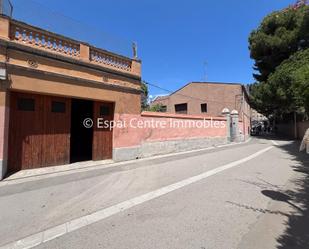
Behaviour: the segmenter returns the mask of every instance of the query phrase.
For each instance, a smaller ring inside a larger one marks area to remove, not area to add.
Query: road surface
[[[103,248],[114,249],[152,249],[163,248],[191,249],[276,248],[309,248],[308,210],[309,176],[309,156],[298,151],[298,145],[291,141],[264,139],[253,139],[247,143],[201,151],[161,157],[122,164],[116,167],[88,170],[84,172],[79,172],[8,185],[0,187],[0,248],[81,249]]]

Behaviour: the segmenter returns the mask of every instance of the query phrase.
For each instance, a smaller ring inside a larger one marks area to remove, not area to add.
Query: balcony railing
[[[8,21],[9,39],[14,42],[38,49],[68,57],[99,66],[110,69],[120,71],[138,76],[140,76],[140,62],[135,59],[131,59],[127,57],[110,52],[106,50],[97,48],[81,42],[56,34],[30,25],[11,19],[7,19]]]
[[[131,71],[131,60],[123,57],[114,56],[114,55],[106,51],[91,47],[90,50],[90,61],[91,61],[95,63],[104,65],[109,67],[113,67],[127,71]]]
[[[53,35],[52,33],[43,31],[44,30],[37,29],[33,27],[21,24],[12,22],[10,28],[11,34],[11,38],[17,42],[27,45],[54,52],[72,57],[80,57],[80,44],[77,42],[68,39],[64,39],[59,36]]]

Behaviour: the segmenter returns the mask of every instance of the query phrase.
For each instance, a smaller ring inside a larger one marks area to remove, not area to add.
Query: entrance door
[[[112,157],[112,148],[113,130],[108,127],[104,128],[100,128],[95,125],[94,127],[93,140],[93,160],[98,160],[111,159]],[[103,120],[105,120],[109,121],[113,120],[114,112],[114,107],[113,103],[94,102],[94,114],[95,124],[98,118],[103,118]]]
[[[69,162],[69,156],[70,110],[70,100],[65,98],[24,93],[19,93],[11,92],[10,97],[9,151],[8,164],[8,171],[12,172],[24,169],[28,169],[54,165],[65,164]]]
[[[52,96],[45,96],[44,99],[44,132],[42,150],[42,154],[43,158],[42,162],[43,166],[49,166],[69,164],[70,160],[70,132],[71,110],[71,101],[69,98],[65,98]]]
[[[24,169],[28,169],[65,164],[72,162],[91,160],[112,159],[112,136],[113,132],[109,127],[101,129],[95,126],[97,118],[102,118],[109,121],[113,120],[114,110],[114,105],[110,103],[95,102],[87,100],[63,98],[52,96],[48,96],[26,93],[19,93],[11,92],[10,105],[9,149],[8,167],[8,171],[12,172]],[[94,120],[94,128],[85,128],[83,122],[86,118],[90,118]]]
[[[93,119],[93,102],[88,100],[76,99],[72,99],[71,120],[71,134],[70,145],[71,143],[70,161],[71,163],[75,162],[92,160],[92,154],[93,132],[93,128],[86,128],[83,123],[85,119],[89,118]]]

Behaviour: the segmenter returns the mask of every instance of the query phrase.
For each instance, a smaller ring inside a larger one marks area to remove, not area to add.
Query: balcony
[[[80,61],[84,63],[88,63],[96,67],[102,67],[102,68],[138,77],[141,77],[141,62],[137,59],[133,59],[120,55],[111,52],[103,49],[92,46],[84,42],[74,40],[64,36],[23,23],[4,16],[0,16],[0,39],[16,44],[44,52]]]

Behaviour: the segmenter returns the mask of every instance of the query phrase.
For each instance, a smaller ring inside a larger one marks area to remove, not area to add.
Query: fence
[[[295,125],[292,121],[288,123],[279,123],[277,124],[278,132],[279,135],[285,136],[289,138],[295,138]],[[307,121],[297,122],[296,126],[297,134],[297,139],[302,139],[306,131],[309,127],[309,120]]]

